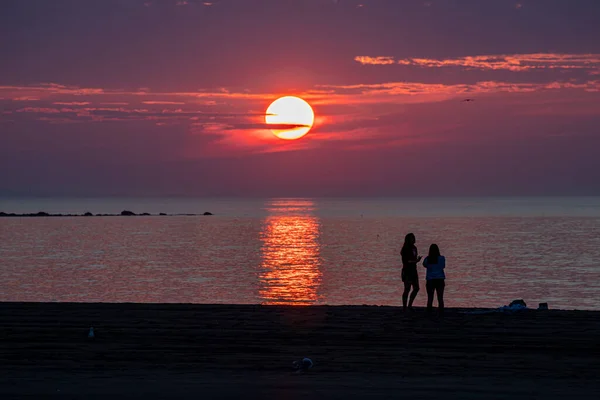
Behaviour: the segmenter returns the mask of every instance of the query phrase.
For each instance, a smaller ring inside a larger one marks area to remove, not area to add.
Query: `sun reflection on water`
[[[267,206],[270,216],[265,219],[261,234],[261,240],[263,244],[261,249],[262,259],[259,294],[264,304],[289,304],[293,305],[314,304],[318,299],[318,288],[321,282],[319,241],[320,227],[318,218],[313,215],[314,203],[308,200],[278,200],[269,202]]]

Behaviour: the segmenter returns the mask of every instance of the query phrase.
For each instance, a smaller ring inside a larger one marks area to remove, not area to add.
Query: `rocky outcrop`
[[[0,217],[83,217],[83,216],[87,217],[96,216],[100,217],[129,216],[152,216],[153,214],[145,212],[143,213],[137,214],[132,211],[128,210],[124,210],[119,214],[110,214],[102,213],[94,214],[88,211],[83,214],[52,214],[45,212],[41,211],[36,213],[21,213],[23,214],[0,212]],[[170,215],[185,216],[201,216],[199,215],[210,216],[214,214],[210,212],[205,212],[202,214],[170,214]],[[162,212],[157,215],[164,216],[169,215],[169,214]]]

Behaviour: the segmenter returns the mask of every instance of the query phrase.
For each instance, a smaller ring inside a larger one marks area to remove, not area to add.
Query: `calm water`
[[[210,211],[217,215],[209,217],[183,217],[0,218],[0,301],[163,302],[209,303],[372,304],[399,305],[401,292],[399,252],[404,233],[415,232],[420,253],[425,253],[430,243],[437,242],[447,259],[447,307],[499,307],[519,297],[534,306],[545,300],[553,308],[582,309],[600,309],[600,198],[497,198],[493,199],[358,199],[348,200],[272,199],[268,200],[94,199],[59,200],[55,199],[0,199],[0,212],[72,212],[117,213],[124,209],[140,212],[195,213]],[[426,297],[423,289],[417,298],[416,305],[424,305]]]

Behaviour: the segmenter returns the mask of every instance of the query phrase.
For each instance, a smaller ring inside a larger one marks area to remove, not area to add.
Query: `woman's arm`
[[[408,260],[408,262],[412,263],[416,263],[415,264],[419,262],[422,258],[422,256],[419,256],[416,258]]]
[[[419,256],[415,258],[414,257],[412,250],[403,250],[405,249],[401,250],[401,256],[404,264],[405,263],[413,263],[415,264],[419,262],[422,258],[422,256]]]

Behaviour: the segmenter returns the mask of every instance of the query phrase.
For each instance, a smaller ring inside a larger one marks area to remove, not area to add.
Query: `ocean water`
[[[600,309],[600,198],[589,197],[553,198],[346,199],[0,199],[0,211],[22,213],[45,211],[53,213],[118,213],[124,209],[141,212],[174,214],[213,212],[214,216],[0,218],[0,301],[151,302],[173,303],[348,304],[401,305],[400,250],[405,233],[414,232],[419,252],[425,255],[430,244],[436,242],[447,259],[446,306],[451,307],[499,307],[521,297],[533,308],[540,302],[548,302],[551,308],[574,309]],[[415,305],[425,306],[426,296],[423,284]],[[420,279],[424,284],[425,270],[420,267]]]

